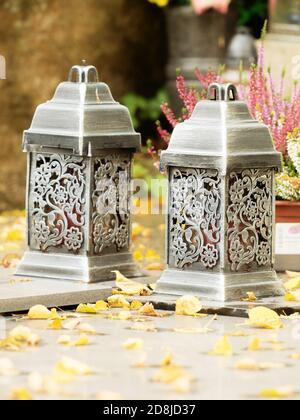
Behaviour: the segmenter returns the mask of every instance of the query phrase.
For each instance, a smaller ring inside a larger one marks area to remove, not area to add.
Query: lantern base
[[[119,271],[124,275],[129,278],[145,276],[136,264],[135,264],[131,253],[124,253],[101,256],[102,257],[73,256],[66,254],[49,254],[31,251],[26,252],[15,274],[17,276],[33,277],[60,280],[66,280],[77,281],[85,283],[94,283],[108,281],[116,279],[113,271]]]
[[[282,282],[278,279],[275,271],[233,274],[229,273],[213,273],[213,274],[201,272],[176,270],[177,269],[169,269],[164,272],[157,285],[156,293],[161,294],[180,296],[187,294],[192,294],[206,300],[225,302],[242,300],[246,297],[248,292],[253,292],[259,298],[275,297],[284,295]]]

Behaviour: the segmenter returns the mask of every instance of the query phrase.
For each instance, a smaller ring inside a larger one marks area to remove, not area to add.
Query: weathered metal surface
[[[168,150],[162,153],[162,167],[168,171],[170,181],[167,226],[167,260],[169,268],[164,272],[158,284],[158,293],[181,295],[185,293],[192,293],[205,298],[223,301],[238,300],[246,296],[247,292],[252,291],[259,297],[276,296],[282,294],[282,285],[278,280],[274,269],[275,203],[274,175],[276,170],[281,170],[281,155],[276,152],[267,127],[252,119],[246,104],[237,100],[237,91],[233,85],[219,85],[215,84],[210,87],[208,100],[199,102],[190,120],[176,126]]]
[[[111,272],[118,269],[131,278],[142,274],[136,266],[129,249],[131,224],[130,209],[130,193],[131,171],[133,153],[140,148],[140,135],[134,131],[128,110],[114,101],[107,85],[99,82],[96,68],[92,66],[74,66],[70,72],[69,81],[59,85],[53,100],[38,107],[30,129],[24,133],[23,147],[28,156],[27,215],[29,249],[17,271],[17,275],[75,280],[88,283],[111,280],[116,276]]]

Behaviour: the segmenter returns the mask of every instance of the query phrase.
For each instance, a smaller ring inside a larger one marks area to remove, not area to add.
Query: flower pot
[[[276,206],[276,270],[282,272],[287,270],[300,272],[300,202],[282,201],[277,201]]]
[[[212,69],[217,71],[220,64],[224,64],[227,47],[230,39],[234,32],[235,26],[228,23],[231,15],[224,15],[214,10],[210,10],[201,15],[197,15],[191,6],[175,6],[166,9],[166,15],[168,36],[169,54],[169,61],[167,67],[168,87],[171,98],[171,103],[174,107],[178,106],[178,96],[175,82],[177,69],[180,69],[186,79],[187,83],[195,85],[195,69],[198,68],[203,71]]]

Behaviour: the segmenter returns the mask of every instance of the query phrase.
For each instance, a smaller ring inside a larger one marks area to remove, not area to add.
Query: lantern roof
[[[107,84],[99,82],[98,72],[94,66],[81,65],[72,67],[69,76],[69,80],[60,84],[57,89],[53,99],[39,106],[36,111],[30,129],[24,132],[23,146],[25,151],[37,151],[54,148],[69,150],[81,156],[92,156],[103,149],[128,149],[139,150],[141,146],[141,135],[135,132],[128,109],[115,101]]]
[[[168,166],[206,168],[212,168],[217,169],[224,175],[236,169],[257,168],[273,168],[282,169],[282,156],[275,149],[270,131],[267,126],[253,119],[245,102],[239,101],[236,87],[231,84],[224,85],[218,84],[212,84],[209,88],[208,99],[198,103],[190,119],[176,126],[173,132],[168,149],[162,153],[161,160],[162,171]]]

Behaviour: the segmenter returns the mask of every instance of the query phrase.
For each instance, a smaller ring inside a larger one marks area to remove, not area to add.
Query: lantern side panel
[[[91,235],[93,255],[102,255],[120,252],[128,252],[130,245],[130,194],[129,190],[131,177],[131,166],[132,156],[130,152],[119,153],[109,152],[93,159],[93,181],[92,204],[92,230]]]
[[[227,212],[227,233],[228,237],[227,246],[228,264],[230,272],[240,272],[265,271],[273,269],[273,253],[274,217],[273,194],[274,196],[274,170],[270,169],[247,169],[247,170],[231,172],[228,179],[228,192],[229,198]]]
[[[73,156],[62,154],[50,154],[32,153],[29,186],[29,196],[28,200],[29,210],[29,244],[31,250],[46,252],[55,250],[58,253],[70,253],[74,254],[83,253],[85,246],[86,200],[86,175],[87,169],[85,159]]]
[[[169,169],[170,173],[169,222],[169,250],[168,263],[171,268],[180,269],[185,269],[199,271],[208,271],[220,270],[221,255],[220,250],[220,244],[222,239],[221,229],[223,221],[221,209],[222,181],[217,170],[182,168],[172,167]]]

